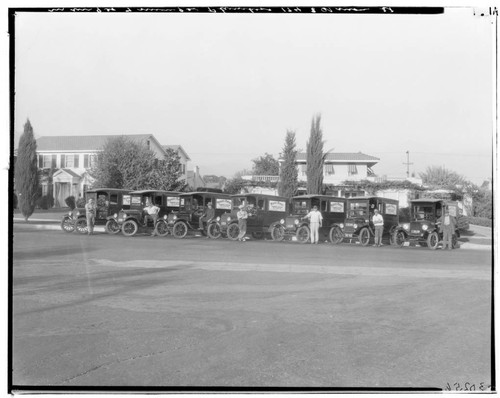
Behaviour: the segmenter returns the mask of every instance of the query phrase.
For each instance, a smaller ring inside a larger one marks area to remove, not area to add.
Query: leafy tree
[[[252,171],[247,169],[244,169],[239,171],[234,174],[233,179],[241,179],[242,177],[243,176],[248,175],[252,175],[253,172]]]
[[[321,115],[319,114],[312,118],[310,137],[307,143],[307,148],[306,152],[307,158],[307,169],[306,173],[307,179],[307,194],[321,194],[323,190],[323,169],[324,161],[323,144],[324,144],[321,126],[320,127]]]
[[[187,183],[182,177],[180,157],[176,151],[170,148],[166,148],[166,156],[165,160],[158,162],[158,165],[152,170],[144,184],[145,189],[155,189],[171,191],[184,191],[187,187]]]
[[[271,154],[265,153],[265,155],[258,158],[251,160],[254,164],[252,172],[253,175],[266,175],[275,176],[279,174],[279,161],[272,156]]]
[[[434,188],[453,189],[459,186],[463,186],[466,182],[465,178],[457,173],[453,171],[448,170],[444,167],[440,166],[428,166],[425,172],[419,174],[420,178],[422,178],[422,182],[427,185]]]
[[[224,193],[233,194],[239,194],[243,189],[246,193],[247,191],[246,187],[247,188],[250,182],[241,178],[235,178],[231,179],[228,179],[225,183],[223,190]]]
[[[180,190],[184,189],[186,185],[185,181],[180,179],[181,173],[181,168],[178,154],[172,149],[167,149],[167,156],[165,160],[158,160],[153,152],[142,143],[134,141],[122,136],[108,140],[97,157],[97,161],[91,171],[91,175],[95,178],[94,186],[117,188],[125,188],[134,190],[145,189]]]
[[[284,147],[283,148],[283,163],[279,174],[280,176],[278,186],[278,193],[280,196],[291,197],[296,194],[298,186],[298,171],[295,163],[297,155],[295,132],[289,130],[286,134]]]
[[[212,187],[214,188],[222,188],[227,180],[227,178],[223,176],[209,175],[204,175],[203,177],[204,181],[208,184],[217,185]]]
[[[24,131],[19,142],[17,159],[15,165],[15,179],[16,191],[18,194],[18,205],[27,222],[29,217],[33,214],[38,196],[38,190],[39,184],[37,162],[37,153],[36,155],[37,146],[32,127],[29,118],[24,126]]]
[[[468,181],[463,188],[464,194],[471,198],[471,202],[464,200],[464,204],[469,215],[475,217],[482,217],[492,219],[493,217],[493,203],[492,192],[486,188],[480,187]]]
[[[101,152],[97,155],[97,159],[90,173],[95,179],[93,186],[114,188],[143,189],[145,178],[153,171],[155,157],[153,152],[149,150],[146,146],[138,142],[133,141],[128,138],[121,136],[122,137],[110,138],[103,147]]]
[[[492,191],[484,189],[479,189],[473,197],[473,216],[478,217],[484,217],[489,219],[493,219],[493,212]]]

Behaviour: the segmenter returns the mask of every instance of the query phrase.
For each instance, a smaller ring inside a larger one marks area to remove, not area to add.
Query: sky
[[[19,13],[16,18],[15,133],[20,135],[28,117],[37,136],[103,134],[153,134],[162,144],[181,145],[191,158],[189,169],[199,166],[201,174],[232,176],[241,169],[252,169],[252,160],[267,153],[279,156],[287,130],[295,131],[298,148],[305,151],[313,115],[321,114],[325,150],[336,152],[361,152],[381,159],[372,169],[378,176],[405,177],[408,150],[411,172],[417,175],[430,166],[445,166],[479,185],[493,174],[493,70],[494,47],[492,18],[475,16],[471,7],[447,7],[441,15],[247,14],[63,13]]]

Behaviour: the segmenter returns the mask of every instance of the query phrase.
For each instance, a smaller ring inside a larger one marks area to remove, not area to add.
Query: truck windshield
[[[362,202],[350,202],[349,205],[348,215],[349,217],[368,216],[368,202],[364,201]]]
[[[413,208],[413,219],[416,220],[430,220],[434,219],[435,215],[434,214],[434,208],[432,205],[428,204],[429,205],[414,205]]]
[[[249,197],[243,197],[233,198],[233,210],[239,211],[239,206],[242,205],[247,206],[247,211],[249,207],[250,208],[256,208],[257,204],[256,197],[252,196],[247,196]]]
[[[310,208],[309,203],[307,200],[297,200],[293,202],[293,210],[294,214],[298,214],[300,215],[304,214],[304,215],[308,213]]]

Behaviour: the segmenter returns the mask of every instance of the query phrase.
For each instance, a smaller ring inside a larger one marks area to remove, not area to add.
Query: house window
[[[334,169],[334,165],[332,164],[326,164],[325,167],[325,174],[327,175],[331,175],[335,174]]]
[[[74,156],[74,167],[77,168],[79,167],[79,156],[80,155],[76,154]]]
[[[307,171],[307,164],[301,164],[300,167],[301,173],[303,176],[306,175]]]
[[[95,166],[97,160],[97,156],[95,154],[91,154],[90,157],[90,166],[91,168]]]
[[[44,196],[48,194],[48,184],[42,184],[42,196]]]
[[[357,175],[358,173],[357,168],[355,164],[349,164],[348,167],[348,175]]]
[[[63,154],[61,154],[60,165],[61,168],[65,168],[66,166],[65,161],[65,157],[67,157]]]
[[[69,168],[73,168],[74,166],[74,155],[66,155],[66,167]]]
[[[90,164],[89,166],[89,156],[88,154],[84,154],[84,168],[89,168]]]
[[[186,166],[185,164],[181,164],[181,173],[184,174],[185,174]]]
[[[43,168],[50,168],[52,163],[52,156],[50,155],[43,155]]]

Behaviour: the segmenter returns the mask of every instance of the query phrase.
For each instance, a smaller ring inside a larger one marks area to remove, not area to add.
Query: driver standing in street
[[[200,216],[199,221],[199,229],[202,230],[204,229],[203,224],[205,221],[207,224],[215,218],[215,210],[214,210],[211,202],[208,202],[207,207],[203,214]]]
[[[309,223],[311,234],[311,244],[318,244],[319,238],[319,229],[322,225],[323,218],[321,212],[318,211],[318,206],[314,205],[311,211],[304,217],[302,218],[307,218],[309,219]]]
[[[375,231],[375,243],[373,246],[379,247],[384,245],[382,243],[382,238],[384,226],[384,221],[383,216],[379,213],[378,209],[374,209],[374,214],[372,218],[372,221],[374,225]]]
[[[95,220],[96,210],[96,206],[93,199],[91,198],[90,198],[85,206],[87,225],[88,236],[93,234]]]
[[[451,251],[453,247],[452,238],[456,228],[456,219],[450,213],[448,208],[446,208],[443,216],[440,217],[438,221],[440,231],[443,235],[443,250],[447,249]]]

